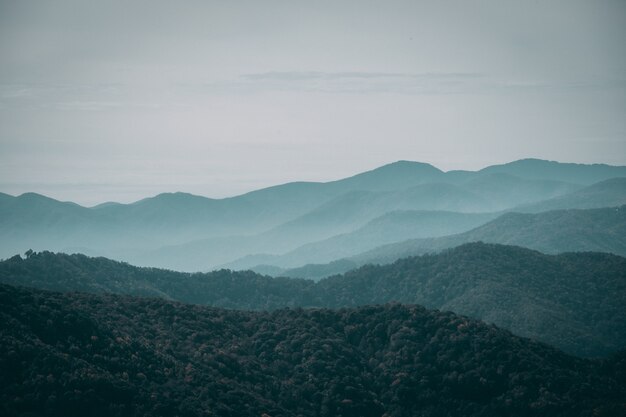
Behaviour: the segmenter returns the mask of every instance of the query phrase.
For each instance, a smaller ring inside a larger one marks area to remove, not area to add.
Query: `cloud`
[[[439,94],[459,92],[466,92],[471,89],[475,89],[479,83],[483,83],[486,77],[482,74],[474,73],[407,73],[385,72],[330,72],[308,71],[292,71],[288,72],[271,72],[244,74],[240,77],[249,88],[267,90],[294,90],[337,93],[389,93],[412,94]]]
[[[135,108],[156,109],[168,107],[181,107],[187,104],[176,101],[177,92],[173,89],[164,87],[160,89],[144,88],[116,83],[68,84],[56,84],[35,83],[31,84],[0,84],[0,108],[25,109],[51,109],[65,111],[100,111],[121,108]]]
[[[501,79],[484,73],[460,72],[435,72],[413,73],[385,72],[333,72],[311,71],[267,72],[242,74],[238,80],[215,83],[210,86],[222,92],[229,90],[243,92],[266,91],[299,91],[337,93],[388,93],[418,95],[469,94],[506,94],[520,92],[592,89],[590,90],[624,88],[626,83],[624,79],[565,82],[538,80],[534,81]]]
[[[317,80],[329,80],[378,79],[472,79],[484,77],[484,75],[477,73],[417,73],[413,74],[409,73],[379,72],[332,72],[310,71],[285,71],[281,72],[276,71],[272,72],[268,72],[245,74],[241,75],[241,78],[252,80],[302,81]]]

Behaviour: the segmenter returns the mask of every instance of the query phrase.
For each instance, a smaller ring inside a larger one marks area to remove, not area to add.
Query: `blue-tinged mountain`
[[[340,256],[350,256],[385,243],[397,242],[410,238],[441,236],[446,228],[441,226],[444,217],[451,221],[448,233],[462,232],[479,225],[494,217],[493,210],[509,208],[521,201],[534,201],[568,192],[580,187],[570,184],[551,181],[525,180],[503,174],[488,174],[458,185],[443,182],[418,184],[398,191],[375,192],[371,191],[351,191],[334,198],[305,214],[261,234],[252,236],[212,238],[189,242],[179,245],[169,245],[128,260],[142,264],[190,271],[199,270],[208,270],[221,265],[236,268],[250,268],[262,263],[279,262],[280,266],[293,267],[312,262],[328,262]],[[426,218],[416,218],[412,225],[407,219],[402,219],[403,227],[392,227],[383,233],[359,233],[352,239],[344,239],[343,235],[354,233],[377,217],[397,211],[417,211],[444,211],[440,215],[436,213],[429,215],[434,227],[428,226]],[[465,218],[484,219],[474,222],[460,223],[453,221],[449,211],[457,212],[456,219]],[[366,234],[372,239],[365,241],[360,238]],[[328,239],[333,239],[334,244],[326,246]]]
[[[506,210],[521,204],[528,204],[566,195],[578,190],[582,187],[577,184],[547,179],[529,179],[517,177],[506,173],[481,173],[459,184],[465,189],[480,196],[492,204],[492,210]]]
[[[435,210],[473,210],[478,211],[491,207],[486,201],[477,196],[451,184],[422,184],[403,191],[391,192],[374,192],[360,191],[350,192],[328,202],[306,214],[259,235],[203,239],[179,245],[166,246],[146,253],[134,259],[140,264],[190,271],[209,270],[249,254],[253,254],[270,250],[276,253],[285,252],[309,243],[351,233],[379,216],[400,210],[424,209]],[[414,224],[409,229],[397,227],[383,235],[370,234],[374,239],[370,243],[360,241],[358,246],[372,248],[384,243],[400,241],[409,237],[441,235],[436,230],[465,231],[494,217],[493,215],[440,212],[436,212],[419,219],[416,215]],[[350,251],[350,247],[345,247],[339,242],[333,247],[343,252]],[[444,225],[445,219],[452,220],[453,216],[457,222],[451,221],[449,228]],[[411,223],[408,219],[397,218],[396,222]],[[428,220],[427,216],[435,223],[431,226],[427,225]],[[355,254],[361,251],[357,249],[349,253]],[[410,230],[417,231],[414,235],[409,234]],[[469,220],[464,223],[461,219]],[[307,252],[312,256],[314,252]]]
[[[431,237],[419,237],[382,245],[356,254],[356,248],[368,247],[368,242],[354,243],[346,249],[342,249],[342,245],[360,241],[360,237],[380,233],[380,238],[384,239],[384,232],[376,226],[378,220],[355,232],[306,245],[280,256],[252,255],[224,265],[234,269],[248,269],[292,277],[317,279],[349,270],[368,263],[388,263],[404,257],[438,251],[471,242],[486,242],[527,247],[547,253],[556,253],[578,251],[593,251],[606,252],[626,256],[626,206],[609,208],[582,210],[556,210],[539,213],[507,213],[497,216],[493,214],[448,214],[437,212],[436,218],[430,217],[432,229],[426,231]],[[441,222],[458,221],[461,228],[471,224],[471,219],[480,224],[473,229],[460,233],[437,237],[437,224],[444,226]],[[399,222],[397,227],[401,229],[395,236],[414,234],[420,236],[418,230],[411,230],[411,226]],[[417,217],[422,217],[421,221],[430,218],[422,213],[409,220],[418,228],[423,227]],[[373,237],[371,242],[380,241]],[[487,222],[490,216],[493,220]]]
[[[163,298],[199,304],[238,309],[274,309],[284,307],[317,307],[334,308],[386,303],[394,301],[453,311],[491,322],[524,336],[535,338],[581,356],[605,355],[626,348],[626,258],[600,253],[585,253],[549,255],[518,247],[473,243],[432,255],[406,258],[389,265],[369,266],[319,281],[267,277],[249,271],[235,272],[224,270],[208,273],[189,274],[151,268],[139,268],[101,258],[90,258],[80,255],[37,253],[26,259],[15,257],[0,263],[0,282],[60,291],[110,292]]]
[[[606,179],[606,175],[619,175],[624,170],[619,167],[571,165],[541,161],[512,163],[494,170],[444,172],[428,164],[400,161],[352,177],[326,183],[298,182],[271,187],[231,198],[213,199],[182,193],[166,193],[131,204],[109,203],[90,208],[62,202],[30,193],[15,198],[4,194],[0,199],[0,258],[31,249],[90,253],[143,264],[190,270],[210,269],[246,256],[262,253],[282,255],[306,244],[353,232],[375,218],[396,210],[441,210],[465,213],[483,213],[510,209],[561,197],[579,191],[582,177]],[[617,198],[583,197],[609,203]],[[523,176],[521,166],[535,173]],[[545,163],[550,169],[535,169]],[[560,207],[570,204],[565,200],[560,200]],[[543,172],[547,177],[537,177],[537,172]],[[606,189],[605,194],[618,191]],[[399,235],[396,241],[407,238]]]
[[[344,179],[327,183],[326,186],[332,189],[337,190],[341,193],[353,190],[380,191],[391,191],[403,189],[425,183],[439,182],[445,177],[445,173],[429,164],[411,161],[399,161]]]
[[[575,208],[590,208],[613,207],[626,204],[626,178],[613,178],[592,185],[570,193],[533,204],[523,205],[516,209],[520,211],[531,212],[539,212],[558,209]]]
[[[439,237],[466,231],[483,224],[497,217],[497,213],[463,213],[444,211],[424,211],[414,210],[389,212],[372,220],[363,226],[352,232],[339,234],[323,240],[306,244],[282,255],[253,255],[223,266],[232,269],[243,269],[252,268],[259,272],[259,264],[265,264],[277,266],[284,268],[292,268],[309,263],[319,263],[330,262],[339,258],[353,256],[372,249],[382,245],[414,238]],[[271,275],[282,274],[284,270],[280,268],[273,270]]]
[[[480,174],[503,173],[521,178],[532,179],[550,179],[555,181],[559,181],[584,185],[590,185],[608,179],[618,177],[626,177],[626,167],[622,166],[614,166],[603,164],[587,164],[565,163],[530,158],[499,165],[489,166],[477,172]]]
[[[55,249],[62,248],[68,245],[81,245],[74,238],[85,230],[93,229],[102,232],[98,239],[106,239],[110,234],[115,233],[115,224],[102,217],[97,215],[94,211],[70,202],[62,202],[34,193],[26,193],[16,197],[3,194],[0,200],[0,250],[0,256],[6,256],[18,251],[22,252],[31,247],[38,248],[50,248]]]
[[[93,218],[91,210],[69,202],[62,202],[34,193],[25,193],[18,197],[2,194],[0,201],[0,230],[3,234],[19,232],[24,233],[31,233],[41,228],[50,228],[54,229],[71,228],[76,223],[80,224]]]
[[[557,210],[539,213],[506,213],[493,220],[466,232],[443,237],[410,239],[401,242],[384,245],[356,255],[344,258],[338,257],[330,263],[316,264],[304,262],[298,267],[288,267],[292,264],[287,257],[251,257],[240,261],[250,264],[257,260],[257,266],[247,268],[277,275],[316,279],[344,272],[369,263],[390,263],[407,256],[436,252],[471,242],[485,242],[521,246],[552,254],[566,252],[595,251],[611,253],[626,256],[626,206],[610,208],[581,210]]]
[[[465,233],[438,238],[417,239],[384,246],[354,257],[354,261],[366,263],[391,262],[399,258],[420,253],[432,252],[460,245],[465,243],[478,241],[527,247],[547,253],[593,251],[606,252],[626,256],[626,206],[612,208],[581,210],[558,210],[535,214],[527,213],[507,213],[494,220]]]
[[[365,190],[378,191],[393,190],[426,181],[439,171],[432,166],[416,163],[397,163],[349,178],[328,183],[315,183],[297,182],[267,188],[235,197],[216,200],[184,193],[166,193],[131,204],[110,203],[88,208],[30,193],[15,197],[3,194],[0,200],[0,231],[12,239],[4,239],[0,248],[0,257],[30,248],[58,250],[65,249],[78,249],[118,256],[124,253],[154,249],[161,246],[179,244],[203,238],[257,234],[299,217],[344,193]]]

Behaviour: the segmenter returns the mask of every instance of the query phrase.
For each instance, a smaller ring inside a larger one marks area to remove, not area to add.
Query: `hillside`
[[[109,292],[157,297],[205,305],[239,309],[274,309],[284,307],[322,307],[333,308],[385,303],[395,301],[448,310],[492,322],[517,334],[536,338],[572,353],[583,356],[605,355],[626,347],[626,315],[623,306],[626,301],[626,259],[612,255],[595,253],[548,255],[522,248],[475,243],[462,246],[439,254],[408,258],[383,266],[366,266],[348,273],[319,281],[267,277],[250,272],[233,272],[224,270],[206,274],[188,274],[148,268],[139,268],[101,258],[47,253],[36,254],[25,260],[15,257],[0,263],[0,282],[61,291]]]
[[[561,181],[585,185],[589,185],[612,178],[619,177],[626,177],[626,167],[616,166],[612,166],[604,164],[587,164],[565,163],[530,158],[511,162],[506,164],[489,166],[479,171],[479,173],[502,173],[528,179],[544,179],[549,178],[556,181]]]
[[[521,211],[530,212],[538,212],[559,209],[578,208],[582,209],[593,208],[612,207],[626,204],[626,178],[613,178],[592,185],[566,194],[533,204],[523,205],[517,208]]]
[[[418,241],[417,239],[441,236],[435,232],[429,235],[418,232],[408,238],[405,232],[389,238],[387,243],[399,245],[376,249],[370,245],[374,252],[390,253],[386,255],[359,254],[353,238],[349,245],[333,245],[333,237],[339,243],[347,233],[338,223],[336,236],[307,243],[288,251],[281,251],[280,245],[270,246],[275,252],[271,254],[252,251],[246,256],[223,265],[235,269],[256,269],[269,266],[289,274],[298,274],[306,270],[309,275],[289,275],[316,278],[323,277],[322,270],[339,273],[347,270],[333,270],[324,264],[344,257],[353,259],[344,260],[336,265],[359,264],[370,262],[389,262],[402,257],[458,245],[463,243],[482,240],[490,242],[526,246],[551,253],[575,250],[607,251],[624,255],[622,242],[617,243],[618,247],[612,248],[605,236],[598,237],[605,242],[593,245],[593,230],[589,229],[584,232],[585,236],[577,236],[581,231],[578,224],[569,224],[560,223],[558,228],[549,225],[550,234],[539,229],[531,232],[540,234],[532,236],[530,244],[525,238],[509,240],[501,238],[498,230],[469,232],[462,236],[453,236],[439,240]],[[485,174],[463,183],[463,188],[456,186],[439,187],[434,184],[425,185],[437,194],[446,196],[451,208],[473,211],[466,198],[461,205],[454,206],[454,202],[461,194],[452,197],[449,189],[472,190],[469,194],[481,199],[482,203],[472,207],[475,212],[495,217],[495,212],[485,213],[485,211],[512,207],[515,202],[532,200],[530,188],[536,191],[543,189],[543,195],[565,193],[556,197],[531,204],[523,204],[515,208],[516,212],[537,213],[554,210],[616,207],[626,203],[626,178],[614,178],[566,193],[569,185],[547,181],[524,180],[504,174]],[[437,201],[426,193],[420,192],[412,194],[405,190],[406,195],[398,200],[411,201],[411,195],[416,196],[412,206],[420,206],[419,200]],[[377,212],[377,205],[371,200],[365,212]],[[520,229],[510,229],[504,233],[527,233]],[[534,245],[535,240],[546,240],[552,241]],[[183,257],[185,250],[179,250],[177,256]],[[358,218],[358,213],[353,213],[350,219]],[[206,253],[211,249],[206,246],[202,252]],[[404,237],[413,241],[403,243]],[[585,240],[580,244],[576,243],[579,238]],[[461,233],[469,228],[450,233]],[[423,224],[417,219],[415,226]],[[508,226],[495,225],[497,229]],[[504,200],[499,201],[494,195]],[[371,242],[378,242],[375,237]]]
[[[261,255],[248,257],[234,262],[223,265],[223,267],[233,269],[242,269],[253,268],[257,270],[259,264],[270,264],[278,267],[272,275],[283,274],[290,276],[284,268],[291,268],[310,263],[325,263],[339,258],[353,256],[383,245],[413,238],[440,237],[466,231],[481,225],[497,217],[498,213],[462,213],[443,211],[400,210],[389,212],[370,221],[361,227],[351,232],[338,234],[329,238],[303,245],[282,255],[266,256]]]
[[[361,264],[368,263],[391,262],[397,259],[415,254],[434,251],[457,246],[464,243],[480,241],[526,247],[548,253],[558,253],[572,251],[601,251],[626,256],[626,205],[621,207],[583,210],[558,210],[536,214],[508,213],[494,220],[467,232],[456,235],[432,239],[417,239],[384,246],[354,257],[354,261]]]
[[[575,165],[534,160],[516,162],[492,169],[444,172],[428,164],[408,161],[399,161],[351,177],[325,183],[295,182],[271,187],[228,198],[214,199],[183,193],[164,193],[129,204],[105,203],[89,208],[31,193],[14,197],[4,194],[0,200],[0,232],[5,238],[0,241],[0,257],[7,257],[30,249],[86,253],[143,265],[190,271],[209,270],[247,256],[259,254],[282,255],[308,244],[353,232],[378,217],[398,210],[451,211],[466,213],[483,213],[527,207],[526,211],[537,211],[534,205],[558,199],[558,207],[570,208],[589,205],[588,201],[593,200],[596,206],[623,200],[623,189],[606,188],[589,197],[582,194],[570,201],[565,197],[579,191],[593,179],[600,181],[626,175],[626,168],[600,165]],[[420,234],[412,236],[401,235],[376,244],[388,243],[425,236]],[[326,262],[321,258],[310,262]]]
[[[337,259],[329,264],[310,264],[294,268],[278,268],[281,261],[288,265],[292,265],[287,257],[276,257],[268,258],[258,257],[241,260],[252,264],[256,260],[258,264],[250,269],[265,268],[273,274],[281,274],[292,277],[319,279],[331,275],[345,272],[356,267],[370,263],[390,263],[404,257],[435,252],[472,242],[482,242],[521,246],[552,254],[567,252],[594,251],[611,253],[626,257],[626,205],[621,207],[583,210],[557,210],[539,213],[506,213],[493,220],[464,233],[436,238],[409,239],[401,242],[381,246],[350,257]],[[300,260],[303,265],[310,261],[305,258]]]
[[[270,250],[276,254],[298,248],[309,243],[331,238],[338,235],[350,233],[365,226],[369,222],[388,213],[418,209],[422,211],[446,211],[439,216],[436,214],[431,217],[446,217],[448,211],[473,212],[489,211],[492,206],[490,202],[457,186],[449,184],[422,184],[401,191],[387,192],[353,191],[342,195],[329,201],[301,216],[263,233],[251,236],[231,236],[198,240],[179,245],[165,246],[128,259],[139,264],[189,271],[208,270],[225,266],[231,267],[230,262],[248,255]],[[396,242],[407,238],[406,233],[398,233],[396,237],[389,233],[380,237],[382,242],[378,243],[378,235],[368,247],[372,248],[384,242]],[[460,226],[456,229],[464,231],[482,222],[467,222],[467,227]],[[349,249],[349,247],[335,245],[334,248]],[[298,260],[293,260],[294,266],[299,265]],[[306,248],[302,248],[306,253],[313,254]],[[416,236],[429,236],[419,232]],[[470,213],[460,213],[459,217]],[[418,221],[422,226],[426,222]],[[358,249],[350,254],[357,254]]]
[[[474,193],[491,202],[493,210],[503,210],[523,204],[530,204],[532,200],[539,201],[547,200],[572,193],[582,188],[582,186],[577,184],[552,180],[550,176],[539,179],[534,179],[522,178],[504,173],[494,173],[482,173],[460,183],[462,187],[470,192]]]
[[[624,360],[619,356],[602,363],[577,359],[545,345],[523,339],[492,326],[449,313],[431,312],[420,307],[392,305],[337,310],[280,310],[270,313],[239,312],[131,297],[49,293],[1,285],[0,290],[0,348],[7,353],[0,358],[0,414],[9,417],[21,415],[108,416],[297,416],[434,416],[447,415],[480,416],[491,415],[528,416],[616,416],[626,410],[626,387],[619,369]]]

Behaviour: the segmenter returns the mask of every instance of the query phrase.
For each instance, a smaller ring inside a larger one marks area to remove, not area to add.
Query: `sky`
[[[401,159],[428,162],[443,170],[470,169],[531,157],[570,162],[626,165],[626,6],[624,0],[484,1],[274,1],[54,0],[0,0],[0,192],[16,195],[30,191],[91,206],[106,201],[131,202],[163,192],[183,191],[210,197],[223,197],[294,180],[326,181],[345,177]]]

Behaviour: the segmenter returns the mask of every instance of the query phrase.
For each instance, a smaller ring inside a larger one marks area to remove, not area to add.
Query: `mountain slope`
[[[200,304],[239,309],[273,309],[283,307],[340,307],[384,303],[392,301],[422,304],[431,308],[446,309],[490,321],[521,335],[534,337],[570,352],[586,356],[603,355],[626,347],[626,315],[623,306],[626,301],[626,259],[608,254],[590,253],[567,254],[552,256],[521,248],[476,243],[459,247],[436,255],[408,258],[389,265],[365,267],[317,282],[286,278],[269,278],[249,271],[235,272],[224,270],[206,274],[188,274],[149,268],[139,268],[101,258],[47,253],[36,254],[25,260],[15,257],[0,263],[0,282],[63,291],[111,292],[136,295],[153,296]]]
[[[245,261],[250,265],[257,261],[258,268],[266,268],[273,273],[292,277],[317,279],[344,272],[364,264],[373,263],[389,263],[404,257],[434,252],[472,242],[486,242],[526,247],[548,253],[558,253],[572,251],[601,251],[626,256],[626,205],[622,207],[582,210],[558,210],[536,213],[506,213],[495,219],[474,229],[459,234],[434,238],[425,238],[413,239],[381,246],[350,257],[337,259],[327,264],[310,264],[288,269],[277,269],[271,262],[279,262],[280,258],[251,257]],[[257,266],[249,267],[257,271]]]
[[[30,249],[90,253],[140,264],[190,270],[206,270],[251,254],[266,253],[273,255],[283,254],[303,245],[353,231],[377,217],[396,210],[441,210],[476,213],[510,209],[514,206],[527,207],[529,211],[538,210],[528,205],[542,200],[558,198],[569,192],[573,200],[559,199],[558,207],[588,207],[624,201],[623,187],[598,189],[591,195],[579,189],[579,180],[587,183],[589,178],[605,180],[607,175],[620,175],[624,167],[590,166],[573,166],[542,161],[512,163],[507,169],[488,169],[477,172],[464,171],[444,172],[428,164],[406,161],[399,161],[352,177],[325,183],[297,182],[280,185],[229,198],[213,199],[182,193],[165,193],[130,204],[107,203],[88,208],[31,194],[14,197],[4,194],[0,200],[0,231],[5,238],[0,241],[0,257]],[[537,165],[548,165],[550,169],[537,169]],[[569,177],[573,182],[564,182]]]
[[[383,246],[356,256],[351,259],[358,264],[388,262],[407,256],[450,248],[469,242],[484,242],[522,246],[548,253],[556,253],[572,251],[601,251],[626,256],[626,205],[621,207],[583,210],[558,210],[534,214],[526,213],[507,213],[490,222],[464,233],[432,239],[416,239]]]
[[[461,415],[558,416],[617,415],[625,410],[626,386],[612,367],[620,364],[620,357],[601,363],[574,358],[547,346],[511,335],[506,331],[452,314],[429,311],[420,307],[393,305],[338,310],[281,310],[270,313],[239,312],[179,304],[161,300],[125,297],[51,293],[0,286],[0,347],[4,353],[0,358],[0,412],[5,416],[34,415],[95,416],[201,416],[348,416]]]
[[[537,338],[572,352],[584,355],[590,355],[617,350],[626,345],[626,316],[620,304],[626,301],[626,259],[600,253],[580,253],[551,256],[521,248],[480,244],[469,244],[435,255],[403,259],[389,265],[364,267],[339,276],[332,277],[319,282],[325,293],[332,293],[349,305],[357,305],[363,302],[376,303],[386,299],[422,304],[429,307],[453,311],[496,323],[519,334]],[[343,295],[336,294],[338,288]],[[625,336],[612,337],[620,333]],[[589,315],[596,315],[590,320]]]
[[[363,214],[375,214],[396,209],[450,209],[466,212],[482,212],[510,207],[519,202],[559,195],[543,201],[516,207],[521,212],[539,212],[553,208],[592,208],[613,207],[626,202],[626,178],[615,178],[582,188],[570,184],[552,181],[525,180],[505,174],[491,173],[473,177],[456,185],[426,184],[399,192],[379,195],[367,194],[359,204],[347,211],[341,206],[335,207],[331,204],[324,208],[330,218],[336,218],[337,235],[345,234],[348,228],[363,219]],[[355,245],[324,246],[325,242],[316,242],[313,238],[311,243],[286,252],[280,250],[280,246],[260,246],[273,248],[273,254],[261,253],[250,250],[251,254],[223,265],[231,268],[240,269],[271,266],[283,269],[299,269],[288,273],[297,274],[306,270],[314,275],[294,275],[315,278],[326,276],[315,272],[317,267],[309,264],[321,264],[356,255]],[[416,243],[409,251],[403,251],[401,256],[392,255],[387,261],[433,249],[452,246],[471,241],[482,240],[526,246],[524,241],[493,240],[493,236],[479,237],[464,240],[450,239],[453,243],[427,242],[432,248]],[[573,245],[569,248],[557,250],[605,250],[598,246]],[[414,239],[439,236],[438,234],[426,235],[418,233],[404,237]],[[325,235],[313,222],[309,222],[310,228],[321,232],[310,237]],[[547,246],[528,246],[541,250],[555,252]],[[180,253],[175,256],[184,256],[189,251],[172,249]],[[393,239],[401,245],[402,234]],[[207,252],[211,249],[206,247],[200,252]],[[347,261],[335,265],[349,265]],[[358,264],[363,257],[353,260]],[[624,254],[620,251],[608,250],[615,253]],[[328,267],[324,265],[323,270],[329,271]],[[346,270],[334,270],[341,273]],[[315,247],[322,247],[321,252]],[[330,230],[324,233],[330,235]]]
[[[592,185],[576,191],[533,204],[523,205],[517,208],[521,211],[530,212],[538,212],[558,209],[575,208],[585,209],[590,208],[612,207],[626,204],[626,178],[613,178]]]
[[[494,165],[481,169],[478,173],[503,173],[522,178],[533,179],[550,179],[556,181],[560,181],[577,184],[588,185],[616,177],[626,177],[626,167],[620,166],[612,166],[604,164],[587,164],[565,163],[529,158],[531,159],[524,159],[500,165]]]
[[[469,212],[488,210],[491,206],[489,202],[457,186],[449,184],[422,184],[401,191],[389,192],[354,191],[342,195],[325,203],[302,216],[263,233],[252,236],[232,236],[199,240],[177,245],[165,246],[153,251],[148,251],[140,256],[126,259],[137,264],[171,268],[189,271],[209,270],[249,254],[270,250],[276,254],[296,248],[304,244],[355,230],[375,218],[391,211],[419,209],[436,210],[455,210]],[[389,236],[390,241],[400,241],[403,237],[393,238]]]
[[[581,185],[547,179],[530,179],[517,177],[509,174],[501,173],[481,173],[478,175],[473,175],[470,179],[459,184],[465,189],[491,202],[493,211],[509,209],[518,205],[531,203],[549,199],[574,192],[583,187]]]
[[[279,256],[252,256],[224,265],[225,268],[238,269],[256,268],[261,263],[268,263],[279,268],[271,275],[276,275],[285,272],[278,272],[283,268],[293,268],[304,264],[329,262],[337,258],[353,256],[381,245],[413,238],[438,237],[466,231],[485,223],[498,215],[494,213],[477,214],[471,213],[461,213],[442,211],[426,211],[408,210],[406,211],[392,211],[374,219],[353,232],[341,234],[316,242],[306,244],[296,249]]]

